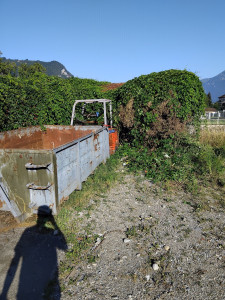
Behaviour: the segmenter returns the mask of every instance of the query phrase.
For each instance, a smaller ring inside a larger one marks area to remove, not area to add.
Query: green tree
[[[36,73],[45,73],[46,71],[46,70],[41,64],[37,63],[35,63],[29,66],[25,63],[24,63],[19,66],[18,71],[20,77],[27,78],[32,76]]]
[[[3,62],[3,60],[0,56],[0,75],[9,75],[16,76],[16,65],[15,63]],[[2,53],[0,50],[0,55],[1,57]]]
[[[209,93],[205,95],[205,103],[206,107],[213,107],[212,98],[211,99],[211,94],[209,91]]]

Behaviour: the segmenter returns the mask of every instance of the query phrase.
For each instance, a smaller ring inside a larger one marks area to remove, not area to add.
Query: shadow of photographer
[[[54,299],[59,300],[61,297],[60,286],[58,280],[58,272],[57,249],[66,250],[67,246],[64,236],[57,225],[51,211],[48,206],[40,206],[38,210],[38,216],[36,225],[25,229],[14,250],[15,252],[6,276],[3,289],[0,295],[0,300],[6,300],[11,285],[14,279],[16,272],[20,271],[18,289],[14,299],[21,300],[35,299],[39,300],[44,298],[45,294],[45,290],[50,280],[54,280],[54,284],[57,288],[57,292],[55,295]],[[46,227],[46,223],[50,223],[54,229]]]

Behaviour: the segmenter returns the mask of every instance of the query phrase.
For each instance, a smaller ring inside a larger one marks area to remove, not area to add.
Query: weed
[[[204,145],[209,145],[216,149],[217,149],[221,148],[225,150],[225,132],[223,131],[217,131],[203,130],[200,132],[200,136],[199,138],[200,142]]]
[[[168,203],[173,201],[173,199],[169,197],[165,197],[162,199],[166,202],[168,202]]]
[[[224,187],[225,185],[225,178],[221,176],[222,177],[218,177],[217,180],[217,185],[220,187]]]
[[[191,202],[184,200],[183,203],[191,206],[192,208],[193,206],[193,204]]]
[[[136,201],[140,202],[145,203],[145,202],[143,197],[136,197],[136,199],[135,197]]]
[[[88,211],[85,215],[86,218],[90,218],[90,211]]]
[[[132,237],[136,237],[137,235],[136,227],[134,226],[133,226],[129,228],[128,227],[125,233],[127,237],[127,238]]]
[[[94,255],[89,254],[87,257],[88,263],[92,263],[96,262],[96,256]]]
[[[176,182],[178,186],[182,186],[187,191],[198,196],[200,183],[209,185],[210,183],[215,182],[222,187],[225,185],[224,173],[225,143],[225,139],[221,138],[219,143],[212,143],[212,144],[200,141],[195,137],[187,134],[183,135],[174,135],[167,139],[160,141],[157,147],[153,151],[143,146],[135,147],[125,143],[120,149],[121,155],[125,155],[127,157],[128,165],[127,163],[128,170],[133,172],[139,175],[139,189],[141,189],[141,182],[143,176],[148,179],[156,183],[160,184],[162,188],[167,190],[171,188],[172,182]],[[156,187],[152,190],[157,196],[161,196],[159,191]],[[142,171],[142,176],[140,179],[140,171]]]
[[[139,224],[138,226],[138,230],[144,233],[145,234],[151,233],[150,232],[151,228],[142,224]]]

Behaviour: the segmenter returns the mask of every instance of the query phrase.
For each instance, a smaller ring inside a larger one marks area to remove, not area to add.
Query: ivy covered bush
[[[162,139],[166,139],[176,134],[185,130],[187,124],[199,125],[199,119],[205,106],[204,101],[205,95],[202,84],[197,76],[193,73],[183,70],[170,70],[157,73],[152,73],[148,75],[144,75],[129,81],[111,94],[114,100],[115,107],[114,108],[117,113],[116,121],[119,127],[122,139],[129,141],[132,145],[146,145],[151,148],[156,147]]]
[[[115,91],[111,91],[108,96],[114,99],[114,108],[116,112],[116,121],[120,130],[120,140],[124,144],[118,151],[126,160],[127,168],[133,172],[142,172],[148,178],[155,182],[166,183],[175,182],[179,185],[192,192],[198,191],[199,182],[223,182],[224,174],[224,158],[218,152],[209,145],[203,145],[199,142],[198,135],[192,135],[188,133],[187,125],[193,125],[197,129],[200,124],[200,117],[203,113],[205,106],[205,94],[201,83],[198,77],[191,72],[178,70],[170,70],[138,77],[129,81]]]
[[[103,94],[101,88],[107,82],[101,82],[90,79],[82,79],[74,77],[68,79],[64,79],[54,76],[49,76],[45,74],[39,63],[31,66],[23,65],[16,71],[14,65],[3,63],[0,59],[0,131],[5,131],[35,125],[46,125],[48,124],[69,125],[71,117],[72,107],[76,99],[83,99],[102,98]],[[77,109],[78,118],[84,119],[81,113],[81,104]],[[102,111],[102,105],[93,108],[97,111]],[[91,111],[93,107],[87,106],[87,112]],[[18,72],[19,76],[15,76]]]

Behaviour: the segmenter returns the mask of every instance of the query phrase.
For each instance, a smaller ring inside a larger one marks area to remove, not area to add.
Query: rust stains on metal
[[[38,190],[46,190],[50,188],[52,184],[50,183],[49,183],[45,186],[41,186],[37,185],[34,183],[29,183],[25,186],[29,189]]]
[[[99,134],[95,134],[94,137],[94,151],[97,151],[98,150],[99,140],[98,142]]]
[[[99,135],[100,134],[95,134],[94,136],[94,140],[98,139]]]
[[[3,207],[4,203],[4,202],[0,200],[0,208]]]
[[[82,130],[76,129],[72,126],[61,126],[54,125],[50,126],[47,126],[46,131],[42,131],[40,127],[36,126],[36,127],[23,128],[16,130],[4,132],[0,133],[0,148],[5,149],[41,149],[48,150],[53,149],[77,139],[81,138],[93,132],[93,130],[88,130],[84,131]],[[22,156],[19,157],[22,158]]]

